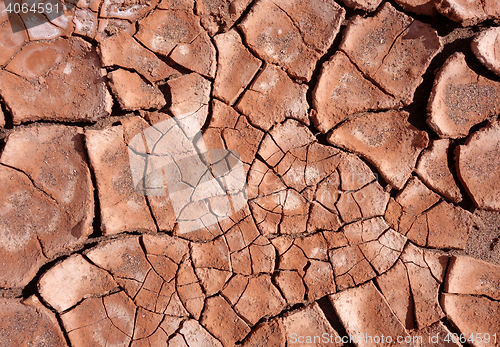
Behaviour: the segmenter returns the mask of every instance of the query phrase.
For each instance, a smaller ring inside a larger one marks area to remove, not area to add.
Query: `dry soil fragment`
[[[99,19],[99,23],[95,39],[98,43],[99,42],[107,38],[120,32],[121,31],[125,31],[128,35],[133,35],[136,31],[135,22],[134,24],[126,20],[116,19]]]
[[[12,14],[10,21],[6,21],[0,24],[0,66],[5,65],[18,50],[28,41],[28,37],[25,30],[13,32],[12,27],[21,26],[20,19],[16,14]]]
[[[436,4],[437,10],[443,15],[457,22],[461,23],[462,26],[471,26],[489,19],[496,19],[500,17],[500,6],[498,2],[494,0],[475,1],[461,0],[443,0]]]
[[[84,36],[93,39],[95,38],[97,32],[98,22],[98,18],[97,13],[84,9],[83,10],[76,8],[75,13],[73,17],[74,30],[74,34]]]
[[[241,37],[237,30],[233,29],[225,33],[213,37],[218,51],[217,74],[214,83],[213,95],[225,102],[231,105],[235,102],[243,90],[250,82],[261,66],[261,61],[251,54],[249,50],[243,45]]]
[[[427,133],[420,131],[407,121],[408,113],[404,112],[389,111],[381,113],[370,113],[347,121],[334,130],[328,137],[328,141],[333,144],[344,148],[364,157],[378,168],[383,178],[392,186],[398,189],[402,188],[412,172],[420,152],[427,147],[428,141]]]
[[[241,295],[235,307],[236,312],[247,321],[250,325],[254,325],[263,317],[270,316],[274,316],[281,312],[285,307],[286,303],[277,288],[272,284],[270,275],[263,274],[256,277],[253,277],[248,280],[248,284]]]
[[[1,108],[1,105],[0,107],[0,128],[3,128],[5,125],[5,117],[3,112]]]
[[[154,52],[166,56],[168,56],[177,45],[181,43],[191,43],[203,30],[199,23],[199,19],[190,11],[183,11],[163,10],[157,9],[139,22],[139,30],[135,36],[137,39]]]
[[[325,315],[317,303],[313,301],[313,303],[301,309],[290,312],[290,314],[283,318],[283,324],[289,343],[298,346],[307,346],[312,345],[320,347],[327,346],[341,346],[342,343],[335,342],[335,337],[340,336],[337,332],[330,324]],[[328,338],[328,343],[319,337],[326,337],[322,334],[327,334]],[[302,337],[305,341],[298,340],[298,337]]]
[[[263,130],[267,131],[274,125],[282,122],[287,118],[293,118],[298,120],[305,124],[309,124],[308,113],[308,106],[306,98],[307,86],[302,84],[298,84],[288,77],[286,73],[274,65],[267,64],[257,77],[250,87],[243,95],[241,99],[236,106],[236,110],[247,116],[251,124]]]
[[[302,6],[300,11],[296,11],[293,4],[284,1],[275,3],[270,0],[263,0],[254,5],[249,13],[242,22],[241,27],[250,48],[261,58],[270,63],[277,64],[285,69],[292,77],[304,80],[310,79],[317,60],[325,52],[328,47],[323,50],[323,47],[331,43],[338,32],[345,13],[341,7],[332,2],[318,4],[323,1],[298,1]],[[316,44],[311,46],[310,42],[321,38],[320,49],[316,50]],[[307,25],[317,26],[317,32],[311,31]],[[319,22],[313,23],[308,22],[313,18]],[[304,17],[308,18],[305,22]]]
[[[38,285],[39,291],[44,300],[61,313],[79,302],[84,298],[95,295],[98,296],[105,294],[118,286],[109,273],[91,264],[78,254],[75,254],[70,257],[50,268],[41,278]]]
[[[481,295],[486,296],[494,300],[500,300],[500,266],[489,263],[466,256],[454,256],[450,261],[444,289],[445,292],[455,294],[464,294]]]
[[[500,182],[498,178],[500,174],[500,163],[497,158],[500,154],[500,123],[495,122],[473,134],[464,145],[458,147],[457,156],[457,166],[460,179],[463,183],[469,194],[478,208],[490,210],[500,211]]]
[[[405,10],[421,15],[433,16],[437,13],[436,6],[439,1],[437,0],[395,0],[395,2]]]
[[[431,142],[429,148],[423,151],[420,157],[415,171],[421,180],[430,187],[448,200],[454,202],[458,202],[462,200],[462,196],[448,165],[448,153],[450,142],[448,139],[440,139]]]
[[[0,299],[0,344],[5,347],[24,347],[37,346],[68,347],[58,322],[54,314],[49,309],[45,308],[35,296],[32,296],[23,301],[16,299]]]
[[[122,346],[129,345],[133,335],[136,312],[136,308],[131,299],[122,291],[121,291],[102,298],[87,298],[77,306],[69,311],[61,314],[62,323],[67,333],[72,346],[79,347],[85,347],[91,345],[102,346],[111,345]]]
[[[165,79],[176,73],[176,71],[161,60],[154,54],[140,45],[137,41],[124,31],[120,32],[106,39],[102,40],[99,44],[99,52],[104,66],[111,66],[115,65],[129,69],[133,69],[151,82],[154,82]]]
[[[474,339],[473,346],[478,347],[496,347],[500,346],[500,342],[498,339],[498,333],[500,330],[500,322],[497,318],[500,314],[500,302],[487,299],[489,298],[464,295],[457,295],[444,293],[441,297],[441,303],[448,318],[459,331],[468,337],[472,336],[476,337],[477,332],[482,331],[486,333],[480,333],[481,341]],[[496,338],[492,335],[496,333]]]
[[[288,304],[288,305],[292,305],[304,302],[304,297],[306,290],[302,279],[299,274],[295,271],[279,271],[274,280],[275,282],[284,296]]]
[[[212,36],[219,32],[226,32],[241,15],[251,2],[251,0],[201,0],[196,2],[195,12],[201,17],[201,22],[203,26],[210,34]]]
[[[467,136],[471,127],[498,113],[500,106],[500,100],[496,97],[500,92],[500,82],[493,81],[477,74],[469,68],[462,53],[456,53],[449,57],[437,75],[429,101],[428,108],[429,115],[427,121],[431,127],[440,137],[449,138],[459,138]]]
[[[478,60],[489,69],[498,75],[500,75],[500,60],[498,57],[500,54],[500,41],[499,43],[500,28],[494,27],[480,33],[471,43],[471,47]]]
[[[401,100],[406,105],[412,102],[414,92],[422,80],[422,76],[426,70],[434,56],[442,50],[442,43],[436,31],[427,24],[414,20],[405,14],[394,9],[389,3],[385,3],[375,17],[365,18],[356,16],[349,24],[345,35],[340,47],[363,73],[371,78],[385,91]]]
[[[192,320],[185,321],[182,326],[182,329],[179,330],[179,333],[183,336],[186,343],[184,346],[193,347],[203,346],[210,347],[222,347],[223,345],[216,339],[201,325],[195,320],[191,319]],[[178,345],[173,345],[169,343],[169,346],[176,346]],[[178,346],[182,346],[182,344]]]
[[[214,78],[216,70],[216,51],[207,33],[201,33],[190,43],[179,43],[169,57],[178,64],[190,70],[209,78]]]
[[[235,342],[240,341],[250,332],[250,329],[244,321],[239,317],[237,315],[225,299],[220,296],[214,296],[206,300],[205,310],[204,311],[201,320],[201,324],[205,326],[214,336],[222,342],[224,346],[232,346]]]
[[[356,341],[356,346],[399,346],[400,344],[396,342],[398,335],[403,337],[408,335],[405,329],[391,310],[386,301],[371,281],[358,287],[349,289],[345,291],[329,296],[331,302],[341,322],[348,333],[354,336],[359,333],[365,334]],[[383,342],[380,339],[382,335],[392,337],[392,343],[389,343],[385,338]],[[379,341],[372,341],[375,336],[379,336]],[[368,336],[372,337],[371,341]]]
[[[248,338],[244,341],[243,346],[246,347],[260,347],[264,346],[285,347],[286,343],[286,337],[282,321],[281,319],[276,319],[268,322],[262,323],[256,326],[251,333]]]
[[[424,328],[436,322],[445,316],[439,303],[439,289],[442,279],[436,276],[435,273],[443,273],[447,263],[446,256],[435,255],[425,250],[420,249],[409,242],[401,256],[401,259],[406,269],[413,298],[415,319],[418,329]],[[427,258],[431,258],[434,257],[434,262],[430,262]],[[434,269],[429,266],[429,263],[434,265]]]
[[[0,71],[0,93],[7,106],[12,113],[14,125],[28,121],[45,120],[68,121],[91,121],[111,114],[112,100],[101,73],[99,58],[90,44],[79,38],[74,38],[67,40],[62,38],[52,42],[36,42],[25,46],[17,53],[7,69],[17,74],[6,71]],[[18,88],[10,88],[14,84]]]
[[[104,234],[114,234],[128,230],[142,230],[155,231],[156,227],[152,218],[144,196],[140,195],[136,190],[133,183],[127,150],[124,142],[122,125],[102,130],[87,130],[86,135],[86,144],[92,168],[96,176],[97,186],[101,210],[102,230]]]
[[[169,81],[168,82],[171,92],[171,111],[174,116],[182,118],[195,113],[199,124],[199,129],[204,125],[208,112],[208,104],[210,100],[210,82],[196,73],[191,73]]]
[[[318,83],[313,92],[313,102],[314,110],[312,118],[317,128],[323,133],[325,133],[352,114],[366,111],[399,108],[402,104],[391,96],[386,94],[364,77],[360,71],[352,64],[347,56],[339,50],[330,60],[323,65]]]
[[[414,329],[413,300],[408,276],[406,268],[399,259],[394,266],[385,273],[377,277],[376,280],[377,284],[392,310],[406,329]]]
[[[130,1],[122,0],[104,0],[101,6],[100,15],[101,18],[112,18],[125,19],[133,22],[134,21],[140,18],[150,10],[156,6],[159,0],[134,0]]]
[[[1,163],[20,170],[29,176],[36,187],[56,201],[65,211],[69,220],[65,227],[73,235],[66,242],[70,241],[70,245],[74,245],[92,233],[92,223],[94,215],[94,199],[92,183],[88,166],[83,142],[84,138],[83,133],[80,129],[65,126],[56,125],[52,126],[43,126],[20,129],[11,133],[8,138],[0,160]],[[54,254],[55,251],[48,250],[47,253]],[[60,242],[63,236],[59,235]]]
[[[377,9],[380,4],[383,0],[342,0],[345,6],[355,9],[360,9],[367,12],[371,12]]]
[[[153,84],[146,83],[138,74],[122,69],[117,70],[109,73],[108,77],[110,80],[110,86],[122,109],[130,111],[141,109],[161,109],[166,103],[165,98],[159,89]]]

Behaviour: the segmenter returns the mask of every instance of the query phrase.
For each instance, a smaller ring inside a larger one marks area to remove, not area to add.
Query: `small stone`
[[[500,101],[495,97],[500,91],[500,83],[486,78],[477,74],[468,67],[463,53],[457,52],[448,58],[436,76],[428,105],[428,117],[427,122],[434,131],[442,138],[461,138],[467,136],[473,126],[482,122],[489,117],[497,114],[500,107]]]
[[[186,43],[191,43],[197,36],[203,32],[203,28],[200,26],[198,17],[193,14],[192,11],[177,11],[156,9],[143,19],[139,21],[139,30],[135,36],[137,40],[144,44],[149,49],[164,56],[169,56],[174,48],[179,44]]]
[[[494,300],[500,300],[500,266],[489,263],[466,256],[453,256],[450,261],[444,289],[445,292],[455,294],[466,294],[486,296]]]
[[[307,114],[308,106],[306,98],[307,87],[305,85],[296,83],[291,79],[278,67],[269,64],[264,67],[250,87],[243,95],[241,99],[235,106],[236,110],[247,116],[250,123],[255,126],[265,131],[269,130],[273,125],[281,123],[287,118],[293,118],[300,121],[305,124],[309,124],[309,119]]]
[[[178,64],[190,70],[212,79],[215,77],[216,67],[217,62],[216,59],[216,51],[207,33],[202,33],[197,36],[195,40],[190,43],[179,43],[172,52],[170,56],[171,59]]]
[[[144,196],[140,195],[136,190],[133,183],[128,154],[124,141],[122,125],[102,130],[86,130],[86,144],[91,165],[96,177],[101,212],[102,230],[104,234],[114,234],[129,230],[142,230],[155,231],[156,227],[152,218]]]
[[[447,199],[456,203],[462,200],[462,196],[448,165],[448,154],[450,142],[448,139],[440,139],[431,141],[429,148],[425,149],[422,153],[417,164],[416,170],[415,170],[420,179],[431,188]]]
[[[371,281],[358,287],[349,289],[333,295],[328,296],[341,322],[348,333],[354,336],[362,331],[365,338],[357,340],[357,346],[387,346],[398,345],[395,340],[399,336],[404,337],[408,335],[404,327],[402,326],[397,317],[391,310],[384,298]],[[382,342],[376,343],[365,337],[369,336],[373,337],[392,336],[392,343]]]
[[[490,70],[500,76],[500,59],[496,57],[500,54],[500,44],[498,43],[500,32],[500,28],[496,27],[492,27],[480,33],[471,43],[471,47],[477,59],[485,66]]]
[[[407,121],[408,113],[402,112],[389,111],[381,113],[371,113],[346,121],[333,131],[328,137],[328,142],[354,152],[365,158],[378,168],[383,178],[392,186],[397,189],[402,189],[405,183],[411,174],[421,151],[428,146],[428,134],[420,131]]]
[[[292,311],[288,315],[283,318],[283,324],[290,343],[299,346],[309,346],[312,344],[319,347],[330,346],[340,346],[343,344],[335,341],[335,337],[339,337],[338,333],[330,324],[325,315],[317,303],[313,301],[313,303],[301,309]],[[299,336],[304,338],[305,342],[299,341],[294,342],[293,338]],[[328,336],[329,341],[326,342],[317,338],[321,336]]]
[[[134,70],[151,82],[156,82],[167,78],[178,72],[162,61],[154,54],[142,46],[125,31],[121,31],[103,40],[99,44],[99,53],[104,66],[119,66],[125,68]]]
[[[476,206],[481,209],[500,211],[500,183],[496,178],[500,173],[500,164],[497,159],[500,152],[500,123],[494,122],[476,132],[468,138],[465,144],[458,147],[457,154],[457,168],[459,177]]]
[[[234,104],[237,99],[256,74],[263,63],[253,55],[243,43],[240,35],[237,30],[233,29],[226,33],[220,34],[214,37],[215,45],[216,43],[218,53],[217,72],[214,83],[213,95],[230,105]]]
[[[347,56],[341,51],[337,51],[333,57],[327,62],[322,67],[318,82],[313,93],[313,101],[314,111],[312,114],[312,119],[316,127],[324,134],[343,121],[350,115],[361,112],[379,110],[400,108],[402,104],[391,96],[386,94],[371,82],[363,76],[361,72],[352,64]]]
[[[59,312],[64,311],[73,306],[88,296],[105,294],[118,286],[109,273],[91,264],[78,254],[76,254],[55,265],[42,275],[38,284],[39,291],[43,299]]]
[[[0,299],[0,332],[1,330],[0,341],[1,345],[7,347],[18,347],[39,346],[64,347],[68,346],[55,315],[41,303],[36,296],[32,296],[22,301],[15,299]]]
[[[90,44],[79,38],[59,39],[52,42],[34,42],[23,47],[15,56],[9,65],[8,69],[0,71],[0,94],[11,112],[14,125],[29,121],[46,120],[75,122],[80,121],[93,121],[111,114],[112,99],[102,78],[99,59],[95,51]],[[30,99],[24,96],[30,94]],[[17,88],[10,88],[14,84]]]

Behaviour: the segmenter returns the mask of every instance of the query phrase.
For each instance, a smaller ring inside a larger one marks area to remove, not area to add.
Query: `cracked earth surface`
[[[0,6],[0,346],[130,347],[260,346],[500,346],[500,76],[500,4],[493,0],[341,0],[80,0],[61,16],[33,27],[28,14],[8,14],[3,0]],[[223,197],[210,190],[209,182],[219,171],[241,173],[245,183],[226,175]],[[154,166],[162,151],[184,155],[181,163],[175,160],[159,175]],[[393,340],[345,339],[358,333],[374,337],[391,336]],[[216,150],[225,150],[229,155],[216,160]],[[27,30],[12,32],[12,25],[24,25]],[[180,175],[175,188],[168,175]],[[327,341],[313,339],[327,335]]]

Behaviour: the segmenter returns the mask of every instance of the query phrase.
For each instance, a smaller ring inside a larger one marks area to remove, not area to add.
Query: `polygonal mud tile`
[[[404,338],[408,333],[399,321],[397,317],[391,310],[387,302],[371,281],[360,286],[346,290],[330,296],[328,296],[341,322],[348,333],[356,338],[355,342],[357,346],[386,346],[397,345],[397,336]],[[384,335],[384,341],[381,340]]]
[[[44,273],[40,279],[38,285],[39,292],[43,299],[59,312],[64,311],[73,306],[85,298],[91,296],[101,296],[118,287],[118,285],[113,279],[109,273],[91,264],[78,254],[75,254],[54,266]]]
[[[177,45],[183,43],[191,43],[199,34],[203,32],[203,29],[199,23],[199,19],[191,11],[175,10],[166,10],[156,9],[143,19],[139,21],[139,29],[135,37],[149,49],[164,56],[168,56]]]
[[[448,155],[450,143],[448,139],[431,140],[429,147],[422,152],[416,167],[415,171],[421,180],[432,189],[447,199],[455,203],[462,200],[462,196],[448,165]]]
[[[244,347],[256,347],[269,345],[270,346],[281,347],[285,347],[286,343],[286,338],[285,331],[283,325],[281,318],[262,323],[258,325],[254,328],[249,336],[245,340],[243,344]]]
[[[242,39],[237,30],[233,29],[225,33],[213,37],[218,50],[217,73],[214,83],[213,95],[225,102],[231,105],[235,102],[243,90],[250,83],[262,64],[260,60],[254,56],[242,42]]]
[[[137,74],[123,69],[119,69],[112,72],[108,73],[109,83],[110,87],[123,110],[132,111],[142,109],[159,109],[165,106],[166,102],[163,95],[156,85],[147,83]]]
[[[118,126],[100,130],[86,130],[86,144],[91,165],[96,177],[101,213],[101,230],[106,234],[114,234],[128,230],[142,230],[155,231],[156,227],[152,218],[144,196],[140,195],[134,187],[127,148],[124,142],[123,127]]]
[[[124,31],[121,31],[116,34],[99,42],[99,53],[104,66],[110,67],[116,65],[128,69],[133,69],[151,82],[154,82],[165,79],[177,73],[178,72],[162,61],[154,54],[140,45],[137,41]]]
[[[486,0],[482,2],[473,2],[461,0],[444,0],[437,3],[436,6],[437,10],[443,15],[454,21],[458,22],[463,26],[471,26],[489,19],[495,19],[500,17],[500,7],[497,1],[491,0]]]
[[[380,4],[381,4],[382,0],[342,0],[343,4],[347,7],[354,9],[359,9],[367,12],[371,12],[376,10]]]
[[[71,39],[59,39],[52,42],[35,42],[25,46],[16,54],[5,70],[0,71],[0,94],[11,112],[14,124],[19,124],[23,122],[40,120],[73,121],[93,121],[111,114],[112,98],[108,91],[100,68],[101,64],[94,48],[87,42],[79,38]],[[15,84],[19,88],[9,88]],[[30,94],[30,99],[24,96]]]
[[[301,309],[292,311],[283,318],[283,323],[289,344],[300,346],[314,345],[319,347],[328,346],[340,346],[343,345],[334,339],[339,336],[338,332],[331,326],[325,315],[317,303],[313,301],[313,303]]]
[[[22,26],[21,21],[18,15],[12,14],[10,21],[3,21],[0,25],[0,66],[4,66],[11,58],[28,40],[27,32],[24,30],[13,32],[12,27],[18,26]]]
[[[131,1],[119,0],[103,0],[101,7],[99,16],[102,18],[115,18],[128,20],[133,22],[142,17],[148,12],[152,9],[155,8],[158,3],[158,0],[147,1],[135,0]]]
[[[2,346],[9,347],[47,346],[60,347],[67,347],[67,344],[55,315],[40,302],[36,296],[32,296],[22,301],[18,299],[0,299],[0,316],[1,320],[0,329],[0,342]]]
[[[253,5],[250,12],[239,25],[245,36],[248,46],[261,58],[270,63],[277,64],[285,69],[292,77],[303,80],[309,80],[311,76],[317,60],[324,54],[338,32],[346,11],[335,3],[329,3],[322,6],[313,6],[320,1],[305,2],[300,0],[301,10],[297,11],[294,6],[300,5],[282,1],[273,2],[269,0],[265,0]],[[317,27],[317,31],[312,31],[311,27]],[[315,21],[314,25],[310,22],[312,17]]]
[[[500,48],[500,44],[498,43],[500,32],[500,28],[493,27],[480,33],[471,43],[471,47],[475,55],[479,61],[489,69],[498,75],[500,75],[500,61],[498,57]]]
[[[478,131],[468,138],[465,144],[458,147],[457,152],[457,168],[459,177],[473,201],[478,208],[490,210],[500,211],[500,183],[497,179],[500,172],[500,165],[497,159],[500,153],[499,145],[500,143],[500,123],[496,122],[490,124]]]
[[[388,109],[396,109],[402,106],[400,102],[382,91],[362,74],[342,51],[337,51],[327,63],[323,64],[319,79],[313,93],[313,101],[314,111],[311,115],[315,126],[323,133],[327,132],[345,119],[350,115],[361,112]]]
[[[389,3],[385,3],[374,17],[364,18],[356,15],[348,24],[347,31],[339,48],[346,53],[355,65],[366,75],[373,79],[382,89],[400,100],[406,105],[410,104],[413,100],[413,94],[422,81],[422,76],[436,54],[442,50],[442,43],[436,31],[429,25],[416,20],[395,9]],[[421,64],[410,63],[418,60]]]
[[[207,33],[201,33],[190,43],[180,43],[175,47],[170,56],[171,59],[178,64],[190,70],[212,79],[215,77],[217,60],[216,59],[216,51]]]
[[[306,98],[307,86],[295,82],[287,76],[287,74],[278,67],[270,64],[267,64],[244,94],[235,107],[237,111],[247,116],[250,123],[255,126],[267,132],[273,125],[281,123],[287,118],[293,118],[298,120],[305,124],[309,124],[309,119],[307,114],[308,106]]]
[[[333,144],[354,152],[370,161],[379,171],[382,176],[389,184],[397,189],[401,189],[413,171],[419,154],[428,144],[428,134],[417,129],[407,121],[408,113],[402,112],[389,111],[380,113],[371,113],[346,121],[330,133],[327,140]]]
[[[443,138],[461,138],[467,136],[471,128],[491,116],[497,114],[500,107],[500,102],[496,96],[500,91],[500,82],[494,81],[477,74],[469,68],[462,53],[458,52],[448,58],[436,77],[428,105],[428,117],[427,122],[438,135]]]
[[[444,291],[453,294],[466,294],[486,296],[494,300],[500,300],[500,266],[489,263],[466,256],[453,256],[448,267]]]
[[[490,300],[486,297],[466,295],[460,295],[443,293],[441,297],[441,304],[446,313],[447,317],[458,330],[468,338],[473,337],[471,344],[475,347],[496,347],[500,346],[500,342],[498,338],[498,333],[500,330],[500,321],[494,318],[500,314],[500,302]]]
[[[405,10],[417,14],[422,15],[433,16],[437,14],[436,5],[440,2],[437,0],[395,0],[395,2]]]
[[[74,34],[79,35],[90,38],[90,39],[94,39],[96,35],[98,26],[98,16],[95,12],[85,9],[76,9],[73,17],[74,29]]]

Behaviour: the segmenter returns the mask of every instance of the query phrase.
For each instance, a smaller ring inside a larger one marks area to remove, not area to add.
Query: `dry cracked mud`
[[[0,1],[0,347],[120,347],[337,346],[500,347],[500,3],[494,0],[81,0],[59,4],[63,10],[57,17],[37,12],[48,4],[25,12],[8,1]]]

